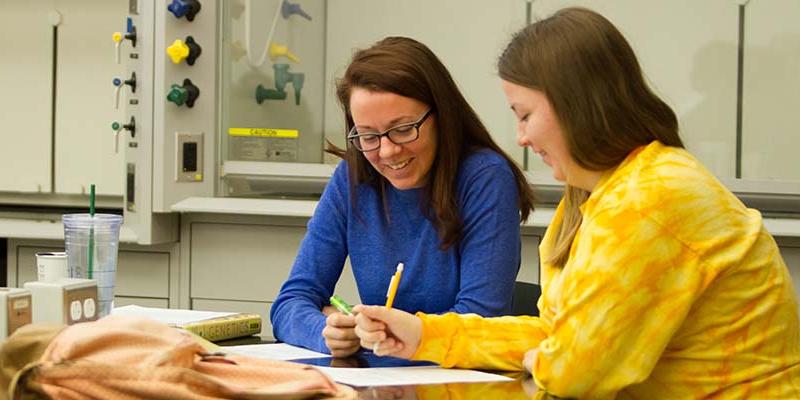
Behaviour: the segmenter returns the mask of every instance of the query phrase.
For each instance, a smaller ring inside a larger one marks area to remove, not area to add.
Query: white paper
[[[183,326],[189,323],[237,314],[232,312],[216,312],[191,310],[173,309],[153,308],[134,305],[127,305],[129,306],[119,307],[112,310],[112,315],[123,315],[147,317],[160,322],[175,326]]]
[[[317,367],[325,373],[335,381],[344,384],[355,386],[387,386],[433,384],[450,383],[490,382],[499,381],[512,381],[513,379],[505,376],[472,370],[456,369],[447,369],[436,366],[417,366],[411,367],[367,368],[351,368]]]
[[[321,353],[298,347],[283,343],[274,343],[272,344],[260,344],[232,346],[226,346],[221,348],[222,351],[244,355],[262,359],[273,360],[291,360],[330,357],[330,355]]]
[[[337,382],[354,386],[387,386],[428,384],[512,381],[513,379],[500,375],[473,370],[455,369],[447,369],[432,365],[425,366],[391,367],[356,368],[325,367],[315,366]],[[330,357],[330,355],[317,352],[283,343],[259,344],[221,347],[222,351],[264,359],[273,360],[293,360]]]

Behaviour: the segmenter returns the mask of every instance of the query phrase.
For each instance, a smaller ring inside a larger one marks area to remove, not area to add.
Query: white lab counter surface
[[[228,198],[218,197],[213,198],[199,197],[191,197],[177,203],[170,208],[174,211],[185,213],[203,213],[275,216],[302,217],[308,218],[312,216],[318,201],[312,200],[260,199]],[[786,237],[800,237],[800,219],[776,218],[764,218],[764,225],[773,236]],[[522,225],[526,227],[544,228],[548,226],[554,214],[555,209],[551,208],[538,207],[533,213],[531,218]]]
[[[0,218],[0,237],[10,238],[27,239],[64,240],[64,228],[61,221],[41,220],[10,218]],[[120,231],[120,242],[127,243],[134,243],[138,240],[136,234],[129,228],[123,224]]]
[[[205,197],[190,197],[171,206],[172,211],[183,213],[199,213],[241,215],[254,215],[309,218],[313,215],[318,201],[312,200],[265,199]],[[25,239],[63,240],[63,224],[59,221],[22,219],[16,218],[0,218],[0,237],[9,237]],[[800,219],[778,218],[764,218],[765,227],[774,237],[800,237]],[[552,219],[554,212],[553,208],[538,207],[523,226],[527,227],[546,228]],[[135,243],[137,238],[134,232],[123,224],[120,234],[120,243]]]
[[[190,197],[173,205],[170,210],[183,213],[216,213],[220,214],[277,216],[298,217],[310,218],[313,214],[318,201],[314,200],[259,199],[252,198]]]
[[[174,211],[185,213],[207,213],[253,215],[300,217],[311,218],[318,202],[314,200],[257,199],[227,198],[211,198],[191,197],[177,203],[170,208]],[[550,223],[555,210],[551,208],[537,208],[532,217],[522,226],[539,227],[545,227]]]

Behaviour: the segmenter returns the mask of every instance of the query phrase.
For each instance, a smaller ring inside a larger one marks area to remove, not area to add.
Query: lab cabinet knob
[[[183,40],[177,39],[167,48],[166,52],[174,64],[178,64],[185,59],[188,65],[194,65],[196,59],[200,56],[202,49],[191,36],[187,36],[184,42]]]
[[[201,6],[200,2],[196,0],[173,0],[167,7],[168,11],[170,11],[177,19],[181,18],[185,16],[188,21],[193,21],[197,13],[199,13]]]
[[[193,84],[190,79],[185,79],[182,86],[177,84],[172,84],[169,92],[167,96],[167,100],[174,103],[178,106],[185,104],[189,108],[193,107],[195,101],[199,96],[200,92],[198,87]]]

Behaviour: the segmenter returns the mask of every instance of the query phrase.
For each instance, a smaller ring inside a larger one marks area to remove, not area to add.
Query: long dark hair
[[[424,191],[423,212],[428,213],[428,206],[434,215],[428,215],[441,238],[440,248],[445,250],[459,241],[463,227],[456,191],[456,175],[463,157],[472,151],[488,148],[504,157],[508,162],[516,178],[519,196],[518,203],[522,220],[526,220],[533,207],[533,193],[523,173],[492,139],[482,122],[464,98],[446,68],[430,49],[418,41],[403,37],[387,37],[368,48],[356,51],[343,77],[336,81],[336,92],[346,120],[346,131],[350,130],[354,124],[349,107],[351,91],[356,87],[372,91],[392,93],[417,100],[431,107],[436,114],[437,147],[438,152],[431,167]],[[374,170],[362,153],[348,142],[344,150],[329,143],[326,151],[341,157],[348,163],[350,174],[350,193],[355,205],[355,185],[365,183],[377,188],[385,202],[384,188],[388,183],[385,178]]]
[[[582,8],[564,8],[550,17],[531,24],[515,34],[498,60],[498,73],[503,80],[543,92],[550,102],[562,129],[570,155],[581,167],[596,171],[608,170],[621,163],[632,150],[656,140],[670,146],[683,147],[678,131],[678,121],[672,109],[650,90],[632,48],[611,22],[596,12]],[[582,220],[578,208],[589,196],[587,191],[566,184],[564,203],[563,221],[559,228],[551,259],[545,261],[561,267],[566,262],[573,239]]]

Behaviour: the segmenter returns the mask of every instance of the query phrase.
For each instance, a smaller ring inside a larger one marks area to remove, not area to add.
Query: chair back
[[[517,281],[514,286],[512,297],[512,315],[520,315],[539,316],[539,311],[537,307],[537,303],[541,294],[541,289],[540,285],[533,283]]]

